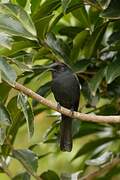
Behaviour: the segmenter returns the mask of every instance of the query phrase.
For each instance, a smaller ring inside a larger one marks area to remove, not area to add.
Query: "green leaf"
[[[108,66],[106,70],[106,80],[109,85],[112,81],[116,80],[114,79],[118,77],[119,75],[120,77],[120,61],[119,57],[116,58],[112,61],[114,62],[111,62]]]
[[[120,19],[120,1],[116,0],[111,0],[111,1],[107,9],[104,10],[101,14],[101,15],[103,18],[114,19]]]
[[[20,6],[25,7],[25,6],[27,2],[27,0],[21,0],[23,1],[19,0],[16,0],[16,1]]]
[[[97,133],[98,131],[98,133],[102,131],[104,131],[105,126],[94,123],[89,123],[91,122],[87,123],[89,122],[79,122],[76,120],[73,124],[73,136],[74,138],[78,138],[92,134]]]
[[[75,9],[72,13],[79,21],[81,27],[88,28],[90,29],[91,28],[90,25],[89,18],[85,7],[82,3],[81,6],[81,7],[77,9]]]
[[[6,59],[1,57],[0,60],[0,70],[2,75],[2,79],[8,83],[14,85],[14,84],[16,80],[16,74],[12,67],[6,62]]]
[[[89,86],[91,90],[93,96],[95,96],[96,92],[99,87],[99,86],[103,79],[105,75],[106,71],[106,67],[103,68],[103,67],[100,69],[99,70],[93,77],[90,81],[89,84]]]
[[[37,40],[36,37],[36,31],[33,23],[29,15],[19,6],[12,4],[2,4],[1,2],[0,7],[0,29],[6,33],[10,35],[16,36],[20,36],[25,38],[33,40]],[[13,25],[14,23],[14,27]]]
[[[9,94],[9,92],[11,89],[11,88],[7,83],[3,82],[4,83],[0,83],[0,101],[4,103],[6,100]]]
[[[86,144],[83,145],[73,158],[72,160],[73,160],[81,156],[91,152],[100,146],[109,142],[111,142],[116,139],[118,138],[112,137],[104,137],[102,138],[96,139],[86,143]]]
[[[17,96],[16,96],[11,99],[10,100],[7,106],[7,108],[10,114],[12,122],[11,126],[8,127],[7,132],[7,138],[8,136],[10,137],[9,142],[10,140],[11,146],[13,144],[18,131],[21,126],[25,123],[25,119],[23,114],[19,108],[18,110],[17,103]],[[11,151],[11,147],[8,145],[4,144],[2,147],[2,153],[4,156],[8,156],[9,152]]]
[[[34,131],[34,117],[32,109],[29,102],[28,102],[27,98],[28,97],[23,94],[18,93],[20,94],[18,95],[17,104],[20,109],[21,108],[24,114],[27,124],[28,129],[28,133],[30,137],[33,135]]]
[[[9,126],[11,123],[11,118],[8,111],[5,106],[0,103],[0,125],[3,126],[1,125]]]
[[[29,48],[34,48],[38,47],[38,44],[32,41],[26,40],[20,40],[22,41],[14,42],[12,44],[12,48],[13,49],[9,50],[5,48],[1,48],[0,51],[0,55],[10,56],[18,52],[25,50]]]
[[[73,48],[71,52],[71,60],[73,63],[77,61],[75,60],[78,60],[80,57],[82,48],[83,48],[89,34],[89,32],[85,30],[86,31],[83,31],[77,34],[73,40]]]
[[[14,178],[13,176],[12,180],[30,180],[30,176],[27,172],[22,172],[24,173],[17,174]]]
[[[72,64],[72,68],[74,72],[84,72],[90,64],[91,63],[90,60],[84,59],[77,61],[76,63]]]
[[[44,39],[45,35],[47,32],[50,20],[52,19],[53,15],[48,15],[50,16],[46,16],[44,17],[39,19],[35,24],[37,31],[38,36],[40,39]]]
[[[10,36],[3,32],[0,32],[0,47],[4,47],[10,50],[12,48],[12,44],[13,40]]]
[[[104,23],[106,24],[103,24],[97,28],[93,31],[92,35],[90,35],[90,36],[86,42],[86,44],[84,48],[84,54],[86,58],[91,58],[91,57],[96,55],[97,51],[97,49],[98,49],[100,45],[106,30],[108,23]]]
[[[30,0],[31,4],[31,9],[32,15],[36,13],[36,12],[40,6],[41,0]]]
[[[13,150],[12,152],[12,156],[17,159],[17,160],[21,162],[21,163],[25,168],[25,169],[33,172],[35,171],[36,173],[38,166],[38,159],[36,155],[31,151],[27,149],[16,149],[18,150]]]
[[[66,11],[71,1],[72,0],[61,0],[62,5],[63,9],[63,12],[66,13]]]
[[[41,86],[40,87],[36,92],[38,94],[44,97],[47,97],[49,95],[51,88],[51,81],[48,82]],[[39,103],[40,102],[38,102],[35,100],[33,100],[32,105],[35,106]]]
[[[58,55],[64,59],[64,61],[69,62],[69,56],[70,50],[68,45],[64,43],[62,39],[57,39],[53,33],[47,33],[47,36],[45,41],[48,46],[52,49],[54,53]]]
[[[43,18],[43,17],[51,15],[55,9],[56,10],[60,5],[60,0],[48,0],[44,2],[39,8],[35,14],[33,14],[33,18],[35,22],[41,18]]]
[[[112,152],[107,152],[109,151],[105,152],[100,156],[94,159],[87,160],[84,162],[88,165],[95,166],[100,166],[110,161],[112,157]]]
[[[53,171],[49,170],[47,171],[42,173],[40,177],[44,180],[60,180],[59,176]]]

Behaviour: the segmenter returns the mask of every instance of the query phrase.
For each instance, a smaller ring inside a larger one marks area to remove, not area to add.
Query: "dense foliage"
[[[86,172],[90,172],[98,167],[111,161],[112,157],[119,154],[120,146],[120,125],[90,123],[74,120],[73,134],[74,142],[78,142],[73,148],[73,152],[64,154],[60,152],[58,144],[59,134],[59,115],[54,113],[50,108],[44,106],[21,93],[15,91],[12,87],[16,81],[30,88],[39,94],[54,101],[50,88],[51,84],[51,73],[47,70],[48,65],[52,63],[56,60],[63,61],[71,66],[72,70],[77,74],[81,85],[80,112],[107,115],[119,115],[120,111],[120,20],[120,1],[116,0],[25,0],[7,0],[0,0],[0,91],[0,154],[1,152],[0,161],[1,173],[5,173],[10,176],[8,169],[13,159],[17,159],[23,167],[23,171],[14,176],[13,180],[22,179],[29,180],[32,176],[38,180],[40,175],[44,179],[59,179],[62,172],[62,178],[66,178],[70,179],[72,172],[76,178],[79,173],[82,177]],[[28,147],[18,149],[15,145],[15,141],[17,137],[19,129],[26,123],[28,128],[29,142],[34,133],[34,116],[46,113],[52,116],[54,120],[44,134],[44,138],[40,141],[38,139]],[[46,164],[49,154],[58,157],[61,153],[63,157],[69,156],[68,170],[71,163],[76,168],[70,169],[68,174],[64,174],[64,169],[59,172],[52,168],[52,164],[48,169],[51,169],[43,172],[39,171],[41,165],[40,160],[45,158]],[[120,165],[107,171],[98,178],[101,179],[111,178],[120,173]],[[46,143],[46,152],[41,151],[41,142]],[[47,147],[53,145],[52,152],[48,151]],[[81,140],[85,137],[85,141]],[[73,163],[77,162],[77,165]]]

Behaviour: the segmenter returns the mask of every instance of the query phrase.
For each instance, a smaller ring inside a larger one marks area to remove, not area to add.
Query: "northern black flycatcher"
[[[76,75],[73,72],[71,68],[67,65],[63,63],[59,62],[55,62],[50,66],[52,71],[52,76],[53,82],[52,80],[52,85],[51,89],[57,102],[62,106],[72,110],[72,111],[76,111],[78,110],[80,94],[80,87],[79,82]],[[62,151],[66,151],[70,152],[72,149],[72,118],[69,117],[62,114],[62,120],[60,124],[60,148]]]

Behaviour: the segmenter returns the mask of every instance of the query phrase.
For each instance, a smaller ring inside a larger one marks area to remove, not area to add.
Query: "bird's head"
[[[54,72],[59,72],[57,73],[62,72],[63,72],[69,69],[69,67],[65,64],[61,62],[56,62],[54,63],[49,66],[50,70]]]

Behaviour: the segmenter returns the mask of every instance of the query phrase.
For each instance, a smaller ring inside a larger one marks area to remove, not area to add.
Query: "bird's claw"
[[[61,108],[61,106],[59,102],[57,104],[57,110],[60,110]]]

